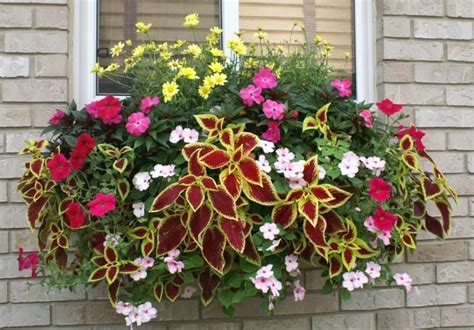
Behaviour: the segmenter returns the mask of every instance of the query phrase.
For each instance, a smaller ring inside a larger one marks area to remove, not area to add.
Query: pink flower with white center
[[[253,85],[248,85],[248,86],[240,91],[240,95],[242,100],[245,105],[249,107],[253,105],[254,103],[259,104],[260,104],[265,100],[263,96],[261,95],[262,91],[262,89]]]
[[[137,326],[140,326],[141,324],[149,322],[151,319],[156,318],[157,314],[157,310],[154,308],[150,302],[145,302],[147,303],[142,304],[137,307],[137,315],[136,320]]]
[[[274,276],[274,274],[272,270],[273,266],[272,264],[268,264],[268,265],[262,267],[258,270],[256,274],[256,278],[270,278]]]
[[[384,171],[386,163],[386,161],[378,157],[374,156],[366,158],[367,157],[360,157],[360,160],[364,165],[367,169],[371,170],[373,175],[378,176]]]
[[[156,96],[152,97],[146,97],[141,100],[140,107],[141,111],[147,114],[148,113],[151,111],[154,106],[159,104],[160,102],[160,98]]]
[[[359,116],[363,118],[364,119],[364,123],[367,128],[372,128],[373,124],[372,119],[372,115],[371,111],[367,109],[364,109],[359,112]]]
[[[294,290],[293,288],[294,300],[295,302],[299,301],[303,301],[305,297],[306,290],[302,285],[301,287],[300,282],[301,281],[297,280],[293,282]]]
[[[290,162],[294,159],[295,155],[287,148],[280,148],[276,150],[277,158],[278,161],[281,162]]]
[[[116,304],[115,308],[116,312],[125,316],[128,316],[133,309],[134,307],[133,305],[127,302],[120,301]]]
[[[412,285],[412,278],[406,273],[397,273],[393,275],[393,277],[395,280],[397,285],[404,286],[406,290],[407,294],[408,293],[411,291]]]
[[[344,154],[342,159],[338,166],[340,170],[342,175],[346,175],[347,177],[352,178],[358,173],[360,163],[359,158],[354,152],[350,151]]]
[[[276,239],[278,240],[273,240],[271,245],[265,250],[267,251],[274,252],[275,250],[279,245],[281,241],[281,239]]]
[[[170,134],[169,141],[174,144],[178,143],[180,141],[185,138],[184,137],[183,132],[184,132],[183,127],[180,125],[178,125]]]
[[[257,161],[256,162],[259,167],[263,172],[270,173],[271,171],[270,163],[268,161],[264,155],[260,155]]]
[[[372,261],[367,263],[365,272],[373,279],[380,277],[381,266],[380,265]]]
[[[351,87],[352,83],[350,80],[346,79],[340,80],[337,79],[333,81],[329,84],[337,90],[340,97],[347,97],[351,95],[352,93]]]
[[[197,130],[193,129],[185,128],[183,131],[183,139],[185,143],[194,143],[198,141],[199,137],[199,133]]]
[[[182,294],[181,295],[182,298],[187,299],[191,298],[197,290],[194,286],[189,286],[189,285],[185,287]]]
[[[276,77],[276,74],[266,67],[263,67],[255,74],[252,80],[254,84],[258,87],[262,89],[274,88],[278,85]]]
[[[374,220],[373,217],[370,216],[366,218],[364,222],[364,226],[371,232],[376,232],[377,230],[377,229],[374,224]]]
[[[155,164],[153,171],[150,172],[151,176],[154,178],[158,178],[160,177],[165,178],[170,177],[175,175],[175,165],[167,165],[157,164],[156,166]]]
[[[280,293],[280,291],[282,288],[282,283],[274,277],[273,276],[270,280],[269,288],[272,293],[273,296],[278,297],[279,297]]]
[[[126,126],[127,131],[132,135],[136,136],[140,136],[141,135],[147,131],[151,122],[150,118],[147,117],[144,113],[140,112],[136,112],[129,116],[128,119]]]
[[[285,261],[286,271],[289,273],[298,269],[299,267],[298,258],[296,255],[292,254],[285,256]]]
[[[357,280],[360,284],[360,288],[363,288],[363,285],[368,283],[369,279],[367,277],[364,273],[360,271],[356,271],[355,274],[355,278],[356,276]]]
[[[147,273],[146,269],[147,269],[142,263],[142,258],[138,258],[134,261],[138,266],[139,264],[140,268],[134,272],[130,274],[130,276],[134,281],[138,281],[147,277]]]
[[[154,259],[150,257],[146,256],[147,257],[142,258],[141,263],[142,266],[146,269],[153,267],[154,263]]]
[[[361,280],[361,276],[355,272],[347,272],[343,274],[343,281],[342,286],[348,290],[348,291],[352,291],[356,289],[360,288],[364,285],[359,281]]]
[[[58,125],[61,121],[64,118],[65,114],[63,111],[59,110],[57,110],[49,120],[49,123],[52,125]]]
[[[261,290],[263,293],[267,293],[268,292],[270,288],[271,278],[259,277],[261,278],[250,278],[250,279],[254,285],[257,290]]]
[[[266,117],[266,118],[276,120],[282,120],[284,117],[284,113],[286,106],[285,104],[279,103],[272,100],[266,100],[263,104],[263,111]]]
[[[167,261],[167,265],[168,271],[172,274],[179,273],[183,270],[185,266],[183,262],[181,261],[172,260],[168,262]]]
[[[379,231],[377,234],[377,238],[381,240],[382,240],[383,244],[386,246],[390,245],[391,233],[390,231]]]
[[[275,239],[275,235],[277,235],[281,232],[280,231],[275,223],[266,223],[259,228],[259,229],[265,239],[274,241],[273,240]]]
[[[289,179],[288,183],[290,188],[293,189],[300,189],[304,187],[307,183],[304,179],[299,177],[294,177],[296,178]]]
[[[258,145],[261,149],[262,148],[264,153],[271,153],[275,150],[274,149],[275,146],[273,142],[262,140],[260,138]]]

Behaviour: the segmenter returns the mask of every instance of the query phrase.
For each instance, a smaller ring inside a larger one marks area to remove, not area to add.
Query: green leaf
[[[241,268],[245,273],[249,273],[252,274],[256,273],[259,268],[259,267],[255,265],[250,263],[243,259],[240,259],[240,264]]]
[[[229,317],[233,317],[234,313],[234,311],[235,311],[233,306],[225,307],[223,305],[223,311],[225,315]]]
[[[231,307],[234,294],[234,293],[228,289],[218,290],[218,299],[222,305],[226,308]]]
[[[347,300],[351,299],[351,294],[347,289],[343,288],[342,287],[339,291],[339,293],[341,300]]]
[[[243,276],[237,272],[229,272],[225,279],[225,282],[229,285],[234,288],[240,288],[243,281]]]
[[[195,279],[194,278],[193,273],[190,271],[186,271],[181,274],[183,279],[184,283],[187,284],[193,283]]]
[[[321,294],[326,295],[331,294],[333,291],[333,285],[331,281],[329,280],[328,279],[321,289]]]
[[[203,266],[204,262],[202,258],[199,254],[191,254],[193,255],[189,255],[183,256],[182,260],[186,266],[187,269],[194,268],[198,268]]]

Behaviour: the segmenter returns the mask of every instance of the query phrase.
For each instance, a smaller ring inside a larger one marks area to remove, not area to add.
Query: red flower
[[[57,182],[63,181],[64,180],[68,177],[71,172],[71,165],[64,155],[60,153],[53,155],[53,158],[48,160],[47,162],[47,166],[50,171],[52,179]]]
[[[76,229],[82,227],[84,224],[84,222],[86,215],[80,203],[78,202],[71,202],[67,207],[66,211],[66,215],[69,220],[69,225],[72,229]]]
[[[123,117],[120,115],[121,109],[121,104],[120,100],[111,95],[109,95],[99,101],[97,101],[95,105],[96,109],[97,117],[102,120],[103,123],[107,125],[120,123]]]
[[[32,278],[36,278],[37,276],[37,268],[39,261],[39,257],[37,252],[31,252],[25,257],[23,257],[23,248],[19,248],[18,256],[17,261],[18,259],[19,271],[30,269],[32,270]]]
[[[369,194],[371,198],[380,202],[383,202],[391,197],[391,187],[384,179],[380,178],[374,178],[370,180],[369,185]]]
[[[278,143],[279,142],[281,138],[281,134],[278,122],[274,121],[268,123],[268,129],[262,135],[263,139],[274,143]]]
[[[377,229],[383,232],[390,232],[393,228],[393,227],[397,220],[397,217],[393,214],[389,212],[384,210],[379,206],[378,205],[375,211],[375,214],[373,215],[374,225]]]
[[[402,110],[403,105],[394,103],[389,99],[385,99],[381,101],[376,103],[377,106],[382,112],[388,116],[389,116],[398,112]]]
[[[299,115],[299,112],[297,111],[292,111],[290,114],[290,116],[294,119],[298,119]]]
[[[90,135],[86,133],[82,133],[78,138],[76,144],[76,149],[87,156],[90,152],[95,146],[95,139],[90,136]]]
[[[418,151],[424,151],[426,148],[422,141],[423,136],[424,137],[425,133],[414,125],[413,125],[409,128],[404,127],[406,126],[400,125],[399,127],[399,131],[397,134],[397,138],[400,139],[404,136],[408,134],[413,139],[415,147],[416,147]]]
[[[85,159],[86,159],[86,155],[82,152],[79,150],[75,150],[70,153],[70,163],[73,170],[79,170],[83,168]]]
[[[112,194],[110,194],[98,193],[94,199],[86,205],[89,207],[91,215],[99,217],[103,217],[106,214],[116,209],[116,197]]]

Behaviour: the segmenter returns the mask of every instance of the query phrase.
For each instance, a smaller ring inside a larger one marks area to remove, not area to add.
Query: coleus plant
[[[227,59],[218,47],[221,30],[213,27],[205,42],[201,45],[178,41],[173,45],[146,42],[134,46],[130,41],[116,45],[111,52],[118,57],[128,53],[121,83],[130,83],[130,96],[121,100],[109,95],[79,110],[73,102],[65,111],[57,110],[45,131],[50,138],[31,142],[22,152],[32,155],[18,186],[27,206],[27,220],[30,227],[37,230],[39,253],[19,258],[21,269],[32,268],[45,286],[73,289],[80,284],[90,288],[102,282],[108,286],[110,300],[129,325],[146,323],[158,314],[152,302],[191,298],[197,289],[205,307],[216,299],[231,316],[235,305],[250,297],[261,296],[263,309],[271,312],[276,302],[285,298],[287,285],[292,287],[295,301],[304,300],[305,289],[299,282],[301,263],[322,268],[327,281],[322,291],[328,293],[338,289],[343,299],[348,298],[353,290],[374,285],[376,279],[410,288],[411,280],[408,274],[391,274],[390,263],[399,255],[415,249],[418,231],[426,230],[443,239],[450,231],[450,197],[456,201],[456,193],[427,152],[422,140],[424,133],[413,125],[406,127],[399,122],[408,122],[401,105],[386,99],[372,106],[353,101],[350,79],[335,79],[327,60],[331,45],[318,38],[286,53],[284,47],[271,48],[262,30],[256,36],[260,41],[261,52],[253,45],[246,45],[237,36],[227,44],[234,54]],[[119,64],[105,68],[95,65],[93,72],[115,80]],[[186,16],[185,27],[194,28],[198,22],[198,15]],[[427,214],[427,203],[433,203],[439,210],[439,217]],[[137,30],[145,36],[152,26],[137,22]]]

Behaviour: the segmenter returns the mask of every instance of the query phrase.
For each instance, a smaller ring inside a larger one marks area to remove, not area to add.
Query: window
[[[74,14],[75,24],[73,41],[74,49],[74,97],[80,106],[101,95],[111,93],[119,95],[124,93],[120,86],[105,79],[97,80],[95,76],[89,73],[92,66],[97,62],[106,65],[110,60],[109,49],[120,40],[136,40],[135,22],[140,21],[153,23],[151,35],[155,41],[169,41],[177,39],[193,40],[193,33],[181,26],[184,15],[193,12],[200,13],[201,25],[197,32],[197,39],[201,41],[209,28],[218,25],[224,29],[223,45],[240,26],[245,41],[255,41],[253,35],[257,26],[261,26],[269,32],[270,41],[276,43],[289,38],[288,31],[292,28],[294,21],[304,25],[307,38],[312,39],[317,35],[321,35],[335,47],[331,59],[331,64],[355,74],[358,100],[374,101],[374,24],[373,5],[372,0],[190,0],[84,0],[75,2]],[[304,33],[300,31],[292,33],[292,40],[299,42],[304,41]],[[346,52],[351,55],[346,59]]]

